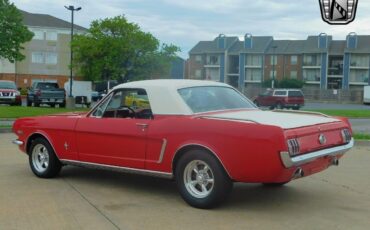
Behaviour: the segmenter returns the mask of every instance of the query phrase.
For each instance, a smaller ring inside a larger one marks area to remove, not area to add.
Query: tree
[[[170,66],[171,61],[179,50],[177,46],[164,44],[160,45],[159,41],[150,33],[143,32],[137,24],[128,22],[124,16],[117,16],[117,17],[93,21],[87,33],[80,35],[76,35],[72,44],[72,48],[74,52],[74,61],[73,65],[78,69],[80,74],[87,80],[92,80],[94,81],[104,79],[126,81],[146,78],[153,72],[161,72],[165,73]]]
[[[23,24],[22,20],[23,20],[21,12],[17,9],[13,3],[10,4],[8,0],[0,0],[0,57],[7,59],[12,63],[23,60],[26,57],[20,51],[25,48],[22,45],[22,44],[31,40],[34,34]]]

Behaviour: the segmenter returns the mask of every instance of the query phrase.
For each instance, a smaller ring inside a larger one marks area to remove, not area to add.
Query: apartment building
[[[189,53],[189,78],[211,80],[225,82],[242,90],[246,87],[251,87],[260,86],[263,81],[274,78],[280,80],[284,78],[304,80],[306,88],[339,89],[360,88],[370,83],[369,77],[370,57],[370,36],[358,35],[354,33],[349,34],[345,40],[333,40],[332,36],[322,33],[316,36],[308,36],[306,40],[276,40],[271,36],[255,36],[247,33],[243,39],[221,35],[211,41],[200,41]]]
[[[21,11],[23,16],[23,22],[34,35],[31,41],[24,44],[25,49],[21,51],[26,57],[23,61],[11,63],[4,59],[0,61],[0,80],[11,80],[16,82],[18,87],[25,88],[30,86],[33,81],[46,80],[58,82],[61,86],[68,80],[70,73],[69,67],[70,63],[70,34],[71,24],[68,22],[46,14],[35,14]],[[74,33],[84,33],[86,29],[78,25],[74,25]]]

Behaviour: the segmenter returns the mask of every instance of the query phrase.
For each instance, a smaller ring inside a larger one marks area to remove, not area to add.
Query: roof
[[[336,40],[332,40],[334,41],[331,41],[329,48],[329,54],[334,55],[343,55],[344,51],[344,50],[346,47],[346,41],[342,40],[344,41]]]
[[[288,40],[275,40],[271,42],[267,51],[266,54],[281,54],[285,53],[287,48],[288,48],[290,41]]]
[[[71,27],[71,23],[66,21],[47,14],[41,14],[31,13],[24,11],[20,10],[22,14],[23,18],[23,23],[28,26],[42,27],[57,28],[70,29]],[[87,30],[87,29],[81,26],[74,24],[74,28],[78,30]]]
[[[273,37],[271,36],[253,36],[252,39],[252,48],[245,48],[244,45],[244,41],[239,41],[235,42],[231,47],[230,46],[229,53],[264,53],[266,50],[269,44],[273,39]]]
[[[148,95],[148,96],[153,114],[162,115],[190,115],[194,113],[191,110],[186,104],[178,92],[178,89],[194,87],[209,86],[230,87],[229,85],[222,83],[211,81],[194,80],[172,79],[159,79],[157,80],[151,80],[137,81],[121,84],[113,88],[116,89],[124,88],[139,89],[145,89]]]
[[[319,48],[318,45],[319,40],[319,36],[309,36],[305,42],[304,44],[303,53],[322,53],[327,51],[329,49],[327,48]],[[328,40],[328,47],[330,47],[330,43],[332,40],[332,36],[327,36]]]
[[[189,54],[210,53],[222,53],[237,41],[238,41],[238,37],[226,37],[226,48],[218,48],[217,43],[218,36],[212,41],[201,41],[196,45],[189,51]]]
[[[356,35],[357,37],[357,47],[355,49],[345,48],[345,52],[358,53],[370,53],[370,35]]]

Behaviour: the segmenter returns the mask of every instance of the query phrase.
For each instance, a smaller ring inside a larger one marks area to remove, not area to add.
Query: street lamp
[[[74,6],[70,5],[69,6],[65,6],[66,9],[71,11],[71,31],[70,56],[70,79],[69,96],[67,100],[66,99],[67,108],[74,108],[75,106],[74,98],[73,97],[72,93],[73,77],[73,70],[72,66],[73,60],[73,54],[72,45],[74,29],[74,11],[78,11],[82,9],[83,8],[79,7],[75,8]]]
[[[272,83],[272,89],[274,89],[275,79],[275,54],[277,46],[275,45],[276,46],[272,46],[273,52],[273,59],[272,74],[272,80],[271,85]]]

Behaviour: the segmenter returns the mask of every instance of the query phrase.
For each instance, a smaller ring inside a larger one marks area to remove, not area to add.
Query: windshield
[[[14,82],[0,82],[0,89],[16,89],[16,86]]]
[[[239,93],[233,89],[228,87],[216,87],[218,86],[211,87],[207,86],[205,87],[196,87],[186,88],[178,90],[182,98],[194,113],[214,111],[221,110],[236,109],[255,108],[255,106]]]

